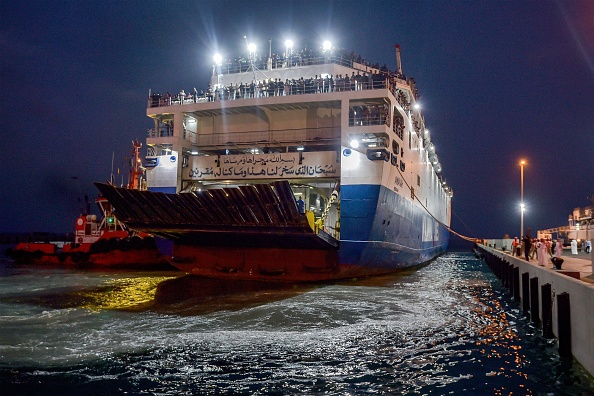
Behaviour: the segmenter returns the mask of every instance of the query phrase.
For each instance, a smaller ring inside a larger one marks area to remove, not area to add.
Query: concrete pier
[[[479,249],[488,265],[510,290],[515,299],[520,301],[523,308],[530,316],[533,322],[543,325],[543,335],[547,337],[556,336],[561,355],[571,354],[594,377],[594,279],[592,275],[592,255],[575,256],[565,255],[561,270],[555,270],[549,258],[545,267],[539,266],[536,260],[529,261],[489,246],[479,245]],[[507,274],[511,265],[515,274],[520,274],[521,281],[510,284]],[[517,286],[521,290],[514,290]]]

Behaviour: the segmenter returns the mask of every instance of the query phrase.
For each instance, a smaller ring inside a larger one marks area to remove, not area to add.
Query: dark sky
[[[206,88],[215,50],[231,58],[244,55],[244,34],[264,49],[272,38],[274,50],[281,52],[286,38],[291,35],[296,47],[319,47],[328,37],[335,46],[359,53],[371,62],[396,68],[394,44],[401,44],[404,74],[415,78],[421,97],[426,123],[435,144],[447,183],[454,188],[452,228],[465,235],[496,238],[520,232],[520,158],[529,161],[525,169],[525,224],[534,230],[564,225],[573,208],[588,206],[594,189],[594,2],[590,0],[488,1],[348,1],[69,1],[1,0],[0,5],[0,127],[5,158],[0,175],[0,232],[71,231],[79,211],[78,197],[98,195],[91,182],[109,180],[112,165],[127,170],[126,160],[134,137],[143,141],[152,124],[146,114],[147,91],[163,92]]]

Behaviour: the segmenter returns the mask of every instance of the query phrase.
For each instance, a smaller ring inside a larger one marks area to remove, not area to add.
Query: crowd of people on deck
[[[367,73],[353,72],[350,76],[341,74],[334,76],[330,75],[320,76],[316,75],[309,78],[289,79],[281,80],[277,78],[273,79],[253,80],[249,82],[236,84],[209,86],[207,90],[198,92],[195,87],[193,92],[186,93],[183,89],[177,96],[168,92],[163,96],[156,94],[151,95],[151,107],[168,106],[174,104],[182,104],[254,98],[335,92],[354,91],[373,89],[394,88],[394,93],[402,104],[408,104],[406,97],[402,91],[396,89],[387,77],[379,73]]]
[[[391,71],[385,65],[380,67],[379,64],[371,65],[359,55],[339,50],[335,50],[325,53],[305,48],[303,50],[293,53],[289,56],[279,56],[272,54],[268,61],[272,60],[271,68],[301,66],[328,63],[339,63],[356,69],[363,67],[367,70],[352,71],[350,75],[316,75],[308,78],[290,79],[269,78],[260,80],[255,79],[249,82],[236,84],[209,86],[206,91],[194,89],[190,91],[181,90],[177,95],[168,92],[164,95],[157,93],[150,95],[149,107],[169,106],[175,104],[183,104],[223,100],[232,100],[250,98],[351,91],[389,88],[396,97],[403,108],[408,111],[410,103],[403,91],[396,88],[396,79],[406,82],[406,76],[400,73]],[[223,71],[232,72],[247,71],[246,66],[249,62],[243,57],[232,61],[228,61],[221,66]],[[410,78],[408,83],[412,88],[414,97],[418,99],[418,93],[414,85],[414,79]],[[251,61],[256,62],[261,66],[264,59],[257,57]]]

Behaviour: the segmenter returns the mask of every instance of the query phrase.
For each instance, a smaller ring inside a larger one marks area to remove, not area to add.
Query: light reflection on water
[[[111,274],[21,270],[18,274],[0,277],[0,382],[16,392],[40,392],[58,388],[62,394],[158,393],[163,394],[422,394],[591,394],[594,384],[579,364],[560,361],[553,345],[540,337],[540,331],[530,325],[484,264],[469,255],[449,253],[420,269],[401,274],[329,285],[291,286],[280,290],[241,285],[238,295],[229,294],[218,285],[190,277],[174,279],[175,274]],[[200,297],[206,291],[211,297]]]

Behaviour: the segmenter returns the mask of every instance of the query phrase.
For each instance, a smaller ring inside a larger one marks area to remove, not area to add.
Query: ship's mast
[[[398,71],[399,74],[402,74],[401,58],[400,49],[400,45],[396,43],[395,48],[396,52],[396,56]]]
[[[129,180],[128,189],[133,189],[137,190],[140,189],[140,177],[143,173],[143,171],[140,167],[140,162],[139,151],[143,144],[137,140],[132,141],[133,149],[133,153],[134,157],[132,166],[130,168],[130,175]]]

